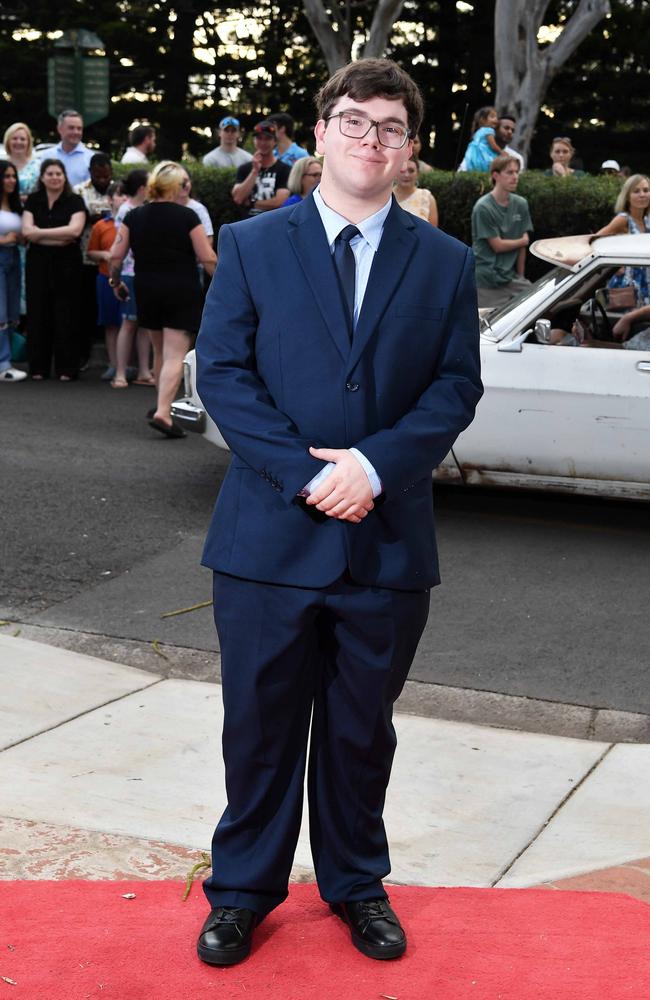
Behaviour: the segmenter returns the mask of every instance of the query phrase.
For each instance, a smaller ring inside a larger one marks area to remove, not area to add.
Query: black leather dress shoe
[[[233,965],[243,960],[250,953],[253,931],[257,922],[257,914],[250,909],[231,906],[223,906],[212,909],[201,930],[197,944],[198,955],[201,960],[211,965]]]
[[[374,959],[390,959],[400,957],[406,950],[406,936],[395,913],[390,906],[387,899],[380,898],[368,900],[356,901],[334,904],[330,907],[350,928],[352,941],[356,948],[365,955]]]

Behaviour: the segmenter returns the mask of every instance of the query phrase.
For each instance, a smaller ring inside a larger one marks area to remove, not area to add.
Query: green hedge
[[[614,177],[550,178],[537,171],[525,171],[520,177],[518,193],[527,198],[534,226],[533,239],[594,232],[613,218],[615,201],[622,181]],[[466,243],[471,244],[471,211],[476,200],[491,189],[487,173],[456,173],[435,170],[420,176],[420,184],[431,189],[438,203],[440,228]],[[196,164],[186,164],[193,180],[193,195],[208,208],[217,232],[220,225],[242,218],[242,212],[232,201],[230,194],[235,175],[235,169],[215,169]],[[537,278],[548,266],[530,254],[527,266],[528,277]],[[116,177],[123,177],[133,167],[115,163],[114,172]]]
[[[620,190],[621,180],[612,177],[556,178],[548,177],[538,171],[526,171],[520,175],[517,193],[527,198],[534,227],[531,240],[543,238],[595,232],[611,220],[614,214],[614,203]],[[420,183],[431,190],[437,201],[439,212],[439,225],[444,231],[471,245],[471,211],[476,200],[492,188],[487,174],[473,173],[456,173],[433,171],[420,177]],[[550,266],[533,255],[527,254],[526,275],[533,281],[548,270]]]

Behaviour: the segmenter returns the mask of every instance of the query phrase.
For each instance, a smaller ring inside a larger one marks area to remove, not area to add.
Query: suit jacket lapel
[[[330,334],[343,358],[347,359],[350,353],[350,342],[347,317],[345,313],[338,281],[323,225],[313,199],[309,197],[298,204],[289,217],[288,235],[293,246],[299,263],[309,284]]]
[[[365,348],[401,280],[418,241],[415,232],[416,227],[411,216],[399,207],[394,199],[385,223],[381,240],[373,261],[364,297],[349,356],[349,366],[351,371]]]

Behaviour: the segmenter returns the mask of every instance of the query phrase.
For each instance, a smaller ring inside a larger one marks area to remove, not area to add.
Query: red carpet
[[[206,967],[195,956],[195,940],[208,908],[198,884],[186,903],[181,902],[182,884],[166,882],[24,882],[0,882],[0,978],[0,998],[32,1000],[190,1000],[243,998],[261,1000],[379,1000],[383,997],[413,1000],[640,1000],[650,995],[650,907],[625,895],[529,890],[392,888],[391,897],[409,935],[409,949],[404,959],[380,963],[363,957],[351,946],[346,928],[320,901],[313,885],[293,885],[289,899],[257,929],[253,954],[241,965],[227,969]],[[135,892],[135,899],[123,899],[126,892]]]

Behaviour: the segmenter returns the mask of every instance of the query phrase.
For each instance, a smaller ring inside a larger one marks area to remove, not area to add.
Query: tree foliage
[[[556,25],[557,31],[554,38],[547,38],[546,44],[540,44],[539,37],[550,7],[550,0],[496,0],[494,29],[497,84],[496,100],[498,105],[513,110],[518,120],[513,143],[524,155],[528,154],[540,107],[551,81],[587,36],[610,11],[610,0],[579,0],[571,12],[566,11]]]
[[[0,8],[0,64],[3,68],[0,92],[0,134],[11,121],[26,120],[40,141],[55,139],[55,123],[47,111],[47,64],[56,32],[85,27],[102,37],[110,63],[110,116],[87,129],[89,138],[114,155],[122,151],[130,124],[144,120],[159,127],[159,151],[163,156],[202,155],[213,143],[210,132],[225,113],[235,113],[248,128],[271,110],[290,110],[299,124],[299,141],[312,145],[313,96],[329,72],[328,63],[304,9],[309,0],[253,0],[243,4],[194,0],[69,0],[58,6],[44,0],[6,0]],[[469,120],[477,107],[494,101],[494,0],[473,0],[469,5],[446,0],[397,0],[379,5],[372,0],[314,0],[330,18],[330,28],[339,18],[345,55],[368,53],[378,10],[395,21],[385,31],[385,53],[408,68],[424,92],[426,107],[423,135],[425,148],[433,136],[436,146],[423,157],[440,168],[456,167],[469,137]],[[634,165],[648,146],[644,86],[650,53],[650,0],[611,0],[612,16],[591,32],[549,84],[533,140],[531,163],[546,166],[548,137],[565,133],[572,135],[591,170],[606,156],[620,157]],[[584,0],[554,0],[546,5],[545,23],[561,27]],[[513,59],[521,55],[514,44]]]

